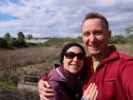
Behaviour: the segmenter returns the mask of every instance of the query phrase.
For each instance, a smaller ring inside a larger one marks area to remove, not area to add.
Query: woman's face
[[[64,69],[65,69],[70,72],[74,74],[78,73],[82,68],[84,64],[84,60],[85,56],[84,56],[82,51],[79,47],[75,46],[73,46],[69,48],[66,52],[64,56],[63,65],[64,63]]]

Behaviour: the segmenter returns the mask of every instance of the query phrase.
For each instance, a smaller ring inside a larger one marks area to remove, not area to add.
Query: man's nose
[[[94,42],[96,37],[95,36],[94,34],[90,34],[89,38],[88,38],[90,42]]]

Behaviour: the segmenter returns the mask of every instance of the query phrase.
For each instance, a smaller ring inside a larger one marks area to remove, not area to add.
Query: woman
[[[50,95],[49,100],[80,100],[82,95],[81,87],[84,80],[83,76],[84,76],[85,67],[84,64],[85,56],[85,52],[84,48],[80,45],[76,43],[67,43],[62,50],[60,57],[60,61],[61,65],[59,65],[59,67],[52,69],[48,75],[48,79],[47,79],[49,84],[54,90],[54,95],[52,98]],[[86,94],[88,95],[89,91],[92,88],[94,88],[93,90],[95,90],[95,87],[93,86],[95,84],[91,84],[93,85],[89,87],[90,88],[89,90],[85,92],[83,97],[87,97]],[[46,100],[41,98],[41,94],[40,96],[41,100]],[[94,92],[95,94],[95,91]]]

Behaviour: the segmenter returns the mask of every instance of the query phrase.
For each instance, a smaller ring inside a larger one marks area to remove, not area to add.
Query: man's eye
[[[95,35],[101,35],[101,33],[100,32],[96,32]]]
[[[84,34],[83,32],[83,36],[89,36],[91,34],[89,32],[85,32]]]
[[[101,31],[97,31],[99,32],[95,32],[95,35],[100,35],[104,32]]]

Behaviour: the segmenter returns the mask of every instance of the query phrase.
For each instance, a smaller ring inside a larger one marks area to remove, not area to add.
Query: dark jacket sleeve
[[[55,95],[49,99],[52,100],[69,100],[67,97],[67,95],[64,90],[63,86],[61,86],[61,83],[63,83],[62,77],[59,75],[55,69],[54,69],[50,71],[48,75],[48,82],[50,85],[54,90]]]
[[[72,97],[74,97],[74,95],[71,96],[70,92],[72,91],[68,90],[65,86],[64,88],[65,85],[66,84],[58,81],[56,81],[52,80],[54,81],[49,81],[50,85],[51,85],[55,92],[55,93],[54,97],[51,97],[50,100],[76,100]],[[64,84],[64,85],[63,86],[63,84]]]

